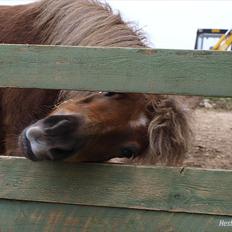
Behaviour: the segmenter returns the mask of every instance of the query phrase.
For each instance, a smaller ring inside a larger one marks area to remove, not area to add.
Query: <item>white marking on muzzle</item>
[[[31,149],[33,153],[36,157],[40,159],[40,158],[44,158],[45,156],[49,156],[51,159],[52,157],[50,153],[47,145],[43,137],[44,133],[42,129],[40,127],[36,126],[32,126],[28,128],[26,132],[26,136],[30,143],[31,147]]]

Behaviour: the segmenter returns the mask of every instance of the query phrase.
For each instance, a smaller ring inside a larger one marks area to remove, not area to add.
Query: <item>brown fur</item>
[[[6,7],[0,7],[0,43],[11,43],[50,44],[93,46],[126,47],[146,47],[142,33],[124,22],[119,14],[113,14],[109,6],[93,0],[45,0],[40,2],[35,3],[24,6]],[[0,145],[1,152],[8,154],[19,154],[17,143],[17,139],[21,131],[26,127],[35,121],[46,116],[57,102],[69,99],[74,97],[79,99],[79,95],[83,97],[83,93],[77,91],[69,92],[66,91],[34,90],[5,89],[0,91],[1,103],[0,113],[1,115],[0,127],[2,127],[0,141],[5,140]],[[154,162],[161,161],[171,164],[181,161],[188,147],[190,135],[190,130],[188,125],[188,121],[183,111],[172,98],[165,96],[145,95],[141,94],[139,98],[144,100],[143,107],[146,106],[146,112],[149,116],[151,121],[148,130],[150,145],[149,156]],[[138,103],[138,98],[134,104]]]
[[[40,32],[39,34],[37,30],[34,29],[33,21],[34,23],[35,19],[38,15],[38,8],[34,6],[34,4],[31,5],[21,6],[4,7],[0,7],[0,43],[15,44],[21,44],[25,43],[30,44],[39,44],[41,43],[40,36]]]
[[[131,28],[122,20],[120,14],[113,14],[111,8],[107,5],[94,0],[70,0],[66,1],[60,0],[50,0],[48,1],[42,1],[39,7],[40,11],[39,17],[35,24],[38,30],[42,32],[43,43],[54,44],[89,46],[99,46],[122,47],[144,47],[143,39],[144,40],[142,33]]]

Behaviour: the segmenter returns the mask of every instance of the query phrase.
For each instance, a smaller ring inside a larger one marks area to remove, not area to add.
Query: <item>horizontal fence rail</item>
[[[17,159],[13,158],[9,159],[2,157],[0,160],[0,198],[5,199],[60,203],[83,205],[115,207],[151,210],[160,210],[172,212],[180,212],[199,213],[221,215],[228,215],[232,216],[232,190],[231,179],[232,171],[206,170],[187,168],[175,168],[148,166],[139,166],[100,164],[71,164],[48,162],[42,162],[34,163],[25,159]]]
[[[86,206],[63,204],[51,204],[36,202],[32,202],[8,201],[0,200],[0,222],[1,220],[0,228],[3,232],[7,231],[40,232],[46,232],[50,231],[59,232],[79,231],[84,232],[115,232],[119,231],[138,232],[221,232],[231,232],[230,227],[226,226],[231,220],[231,218],[223,216],[206,215],[185,213],[172,213],[161,211],[135,210],[117,208]]]
[[[126,48],[101,48],[46,46],[12,45],[0,45],[0,87],[7,87],[34,88],[57,89],[70,89],[100,91],[99,90],[122,92],[141,92],[163,94],[201,95],[208,96],[232,96],[232,52],[193,51],[175,50],[134,49]]]
[[[193,231],[202,231],[217,232],[227,228],[219,227],[220,223],[231,221],[232,211],[232,192],[231,179],[232,171],[191,169],[144,166],[135,166],[103,164],[71,164],[48,162],[40,162],[36,163],[22,158],[16,158],[0,157],[0,231],[105,231],[176,231],[180,232]]]

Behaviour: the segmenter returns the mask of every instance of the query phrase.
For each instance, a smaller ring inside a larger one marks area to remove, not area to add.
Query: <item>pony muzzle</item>
[[[78,130],[83,122],[83,118],[78,115],[53,115],[41,120],[25,129],[20,137],[19,143],[25,156],[31,160],[35,161],[44,160],[62,160],[68,158],[79,149],[80,149],[81,145],[80,140],[78,142],[77,136]]]

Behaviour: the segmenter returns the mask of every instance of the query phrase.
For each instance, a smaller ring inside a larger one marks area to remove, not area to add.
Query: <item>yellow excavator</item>
[[[222,29],[198,29],[196,39],[195,45],[195,49],[200,50],[208,50],[221,51],[225,51],[232,50],[232,29],[228,30]]]
[[[222,29],[198,29],[196,38],[195,47],[196,50],[204,50],[223,51],[232,51],[232,29],[228,30]],[[217,98],[216,100],[211,98],[205,98],[204,100],[200,97],[194,97],[193,100],[194,103],[192,107],[193,108],[200,104],[200,105],[205,107],[208,108],[213,108],[213,104],[214,106],[217,101],[216,105],[217,104],[225,105],[225,99],[223,99]]]

